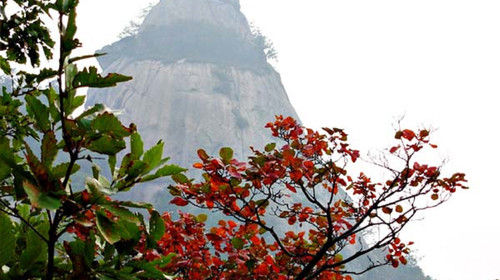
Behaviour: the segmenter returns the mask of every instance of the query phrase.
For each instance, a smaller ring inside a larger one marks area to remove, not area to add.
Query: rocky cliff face
[[[267,63],[263,38],[253,34],[245,17],[241,12],[238,0],[162,0],[151,11],[136,35],[125,38],[102,49],[109,55],[99,58],[104,72],[116,72],[132,76],[132,81],[108,90],[89,91],[88,104],[102,103],[110,108],[121,112],[120,118],[126,123],[136,123],[147,147],[151,146],[161,139],[165,141],[166,152],[171,158],[171,162],[188,167],[197,161],[196,150],[203,147],[210,154],[215,155],[222,146],[232,147],[237,158],[243,159],[250,154],[250,146],[262,149],[266,143],[276,141],[264,127],[267,122],[273,121],[276,114],[299,118],[289,101],[278,73]],[[152,202],[161,210],[166,210],[166,201],[170,200],[163,184],[157,184],[134,188],[127,198]],[[416,267],[400,270],[397,275],[391,268],[365,274],[362,279],[408,279],[425,279],[420,270]],[[364,267],[366,262],[352,265]],[[384,254],[371,257],[376,260]]]
[[[227,146],[234,148],[236,158],[243,159],[250,153],[250,145],[259,148],[274,140],[264,125],[273,120],[275,115],[288,115],[298,118],[289,101],[278,74],[268,63],[259,40],[251,31],[246,19],[239,9],[239,2],[235,0],[163,0],[151,10],[137,34],[123,39],[103,49],[108,55],[99,60],[104,72],[116,72],[132,76],[134,80],[109,90],[89,91],[87,104],[102,103],[108,107],[121,112],[120,118],[126,123],[135,122],[145,139],[145,145],[153,146],[160,138],[165,141],[166,151],[172,162],[189,168],[197,160],[196,151],[200,148],[206,149],[208,153],[216,155],[220,147]],[[156,201],[158,188],[148,187],[147,191],[141,189],[131,194],[134,199]]]

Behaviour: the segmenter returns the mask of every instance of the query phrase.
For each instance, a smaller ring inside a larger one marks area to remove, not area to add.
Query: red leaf
[[[258,245],[262,244],[261,243],[260,239],[256,236],[255,235],[250,238],[250,239],[253,244],[258,246]]]
[[[394,153],[401,147],[399,145],[397,146],[392,147],[389,151],[390,153]]]
[[[200,159],[203,159],[201,160],[206,161],[209,157],[205,150],[201,149],[200,148],[197,152],[198,155]]]
[[[189,202],[179,197],[175,197],[174,199],[169,202],[178,206],[186,206],[188,203]]]
[[[289,184],[287,182],[285,185],[287,188],[288,189],[294,193],[296,193],[297,192],[295,188]]]
[[[301,179],[303,175],[301,171],[299,170],[295,170],[291,172],[290,173],[290,177],[293,181],[297,182]]]
[[[207,199],[206,204],[209,209],[212,209],[214,206],[214,202],[212,200],[208,200]]]
[[[411,140],[416,137],[415,133],[412,130],[406,129],[402,131],[402,137],[408,140]]]
[[[424,138],[428,136],[429,135],[429,131],[427,130],[422,130],[419,132],[419,136],[422,138]]]

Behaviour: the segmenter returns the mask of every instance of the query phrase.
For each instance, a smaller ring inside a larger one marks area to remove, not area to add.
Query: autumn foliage
[[[392,178],[384,183],[374,182],[363,172],[355,176],[348,173],[348,167],[359,161],[360,153],[349,146],[344,130],[324,128],[324,134],[302,127],[293,118],[279,116],[274,123],[267,124],[273,135],[281,140],[281,147],[274,143],[268,144],[263,151],[252,148],[253,154],[245,163],[233,158],[232,149],[222,148],[218,157],[211,157],[202,150],[197,151],[201,162],[192,165],[203,171],[202,182],[196,183],[184,179],[170,189],[175,198],[170,202],[179,206],[190,204],[212,211],[219,211],[228,216],[228,221],[223,220],[206,232],[202,248],[209,245],[214,251],[210,258],[210,275],[204,265],[199,267],[199,272],[211,279],[258,279],[260,276],[275,279],[350,279],[349,274],[357,274],[388,263],[395,267],[406,263],[412,242],[404,242],[398,237],[400,232],[417,212],[434,207],[442,203],[459,188],[464,188],[464,174],[457,173],[449,177],[442,177],[439,167],[418,163],[413,160],[417,152],[427,147],[436,148],[429,141],[429,133],[426,129],[416,132],[406,129],[397,132],[395,136],[397,144],[389,149],[389,154],[400,161],[400,169],[379,164]],[[386,260],[373,263],[359,271],[351,271],[346,264],[375,250],[386,252]],[[377,228],[385,234],[373,244],[367,244],[359,237],[372,228]],[[191,266],[184,270],[196,274],[197,267]],[[181,214],[184,223],[189,220],[187,214]],[[356,248],[345,255],[349,246]],[[191,217],[191,224],[197,220]]]

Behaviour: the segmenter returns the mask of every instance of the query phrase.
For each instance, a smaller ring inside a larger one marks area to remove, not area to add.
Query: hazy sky
[[[350,135],[353,145],[363,152],[376,152],[390,145],[394,134],[393,123],[404,114],[403,126],[412,128],[427,127],[437,128],[432,140],[440,147],[432,159],[436,165],[440,160],[447,159],[445,172],[461,171],[466,173],[471,187],[469,191],[460,191],[446,204],[425,214],[424,220],[413,223],[404,236],[416,242],[417,255],[422,257],[419,263],[426,273],[439,280],[493,280],[500,277],[500,183],[499,179],[500,139],[499,125],[500,115],[497,98],[500,88],[500,1],[464,0],[375,1],[371,0],[342,1],[324,0],[242,0],[242,11],[273,41],[279,57],[277,66],[291,101],[305,125],[317,128],[324,126],[344,127]],[[92,51],[114,41],[127,22],[151,1],[125,0],[82,0],[80,10],[80,37],[86,49]]]

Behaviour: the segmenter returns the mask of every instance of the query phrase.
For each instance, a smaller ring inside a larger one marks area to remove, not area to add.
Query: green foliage
[[[251,39],[245,38],[231,29],[201,22],[185,21],[180,21],[171,25],[158,27],[148,27],[136,35],[127,37],[112,45],[106,47],[101,50],[109,54],[98,59],[104,69],[121,55],[133,60],[153,60],[165,63],[173,63],[183,60],[196,63],[211,63],[221,66],[233,67],[267,73],[271,68],[266,59],[273,58],[267,55],[269,42],[265,37],[256,33]],[[223,94],[226,85],[222,85],[221,89]]]
[[[0,248],[0,267],[9,262],[13,256],[15,252],[15,235],[14,228],[10,219],[6,214],[0,212],[0,236],[2,236],[2,245]]]
[[[56,279],[164,279],[169,277],[159,270],[173,259],[171,254],[152,263],[137,258],[141,251],[153,248],[165,231],[165,225],[160,215],[151,204],[114,200],[110,195],[129,190],[138,183],[182,173],[185,169],[167,163],[168,158],[163,157],[163,141],[145,151],[141,137],[133,124],[125,127],[115,115],[105,111],[102,104],[93,105],[77,117],[73,114],[84,102],[84,96],[78,94],[78,89],[86,87],[107,88],[132,78],[112,72],[102,77],[94,66],[80,70],[75,63],[81,60],[100,56],[101,54],[73,57],[72,52],[81,45],[76,35],[76,8],[79,0],[34,1],[28,0],[2,0],[0,8],[0,68],[12,81],[12,87],[2,87],[0,98],[0,228],[2,243],[0,250],[0,279],[29,279],[33,278]],[[41,58],[51,60],[54,52],[61,54],[56,68],[35,69],[13,73],[13,64],[27,64],[38,68]],[[108,179],[95,164],[91,174],[82,174],[80,166],[89,161],[93,162],[107,157],[112,177]],[[59,26],[60,40],[56,45],[48,31],[49,18],[57,20],[54,24]],[[151,215],[149,222],[133,209],[147,209]],[[128,141],[131,147],[118,164],[118,153],[126,151]],[[84,184],[79,185],[77,177],[87,177]]]

